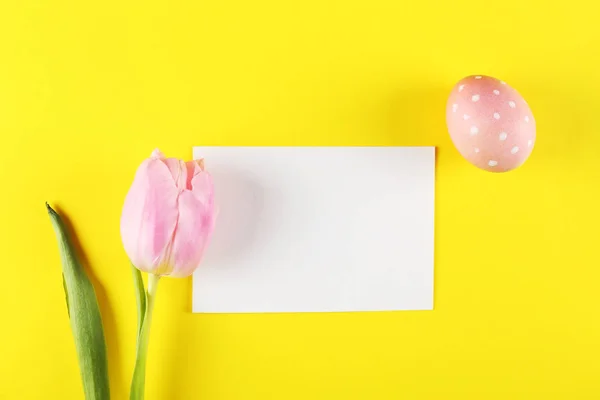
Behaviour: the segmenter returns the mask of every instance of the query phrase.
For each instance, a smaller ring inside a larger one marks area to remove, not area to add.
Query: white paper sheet
[[[215,232],[202,265],[193,276],[193,311],[205,313],[332,312],[392,310],[429,310],[433,308],[433,267],[435,147],[195,147],[194,158],[204,158],[207,169],[213,176],[219,212]]]

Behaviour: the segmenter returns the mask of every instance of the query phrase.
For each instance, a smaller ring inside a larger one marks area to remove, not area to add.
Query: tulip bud
[[[213,187],[211,176],[204,170],[203,160],[186,162],[173,158],[165,158],[161,151],[156,150],[138,168],[132,185],[126,197],[121,218],[121,236],[125,250],[133,265],[140,270],[160,276],[185,277],[190,275],[199,265],[214,225],[214,210]]]

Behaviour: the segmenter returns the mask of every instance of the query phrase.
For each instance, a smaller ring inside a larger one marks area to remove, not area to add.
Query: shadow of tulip
[[[82,267],[85,271],[91,282],[94,288],[97,300],[100,308],[105,340],[107,348],[107,352],[110,382],[112,395],[119,394],[116,398],[121,398],[128,390],[120,378],[123,374],[120,362],[119,351],[119,346],[117,338],[116,323],[113,310],[111,306],[104,288],[95,276],[90,266],[89,260],[79,241],[72,224],[68,216],[58,205],[53,208],[60,216],[68,233],[72,244],[75,250]]]
[[[246,252],[250,249],[260,236],[259,228],[261,216],[264,210],[264,189],[252,175],[252,170],[244,171],[218,166],[210,171],[215,185],[215,200],[217,208],[217,215],[215,228],[202,264],[204,267],[224,268],[245,256]]]
[[[150,342],[149,362],[147,376],[160,376],[160,381],[147,380],[146,391],[154,393],[157,399],[169,399],[173,400],[197,398],[196,393],[184,393],[184,387],[201,386],[203,381],[199,368],[203,360],[194,359],[194,355],[198,354],[197,347],[203,347],[203,328],[197,324],[197,316],[191,313],[191,296],[192,277],[181,279],[162,278],[157,310],[166,310],[157,312]]]
[[[161,312],[157,320],[160,332],[155,336],[156,340],[151,346],[157,345],[155,354],[168,355],[161,362],[162,366],[160,374],[164,379],[155,388],[158,398],[181,399],[197,398],[197,394],[183,393],[181,383],[183,379],[195,382],[194,386],[202,387],[202,363],[190,357],[189,353],[196,354],[204,348],[205,344],[203,340],[206,324],[211,318],[219,318],[219,315],[192,315],[192,277],[185,279],[163,279],[161,293],[158,307],[180,310],[184,312]],[[217,218],[215,230],[200,268],[225,268],[246,255],[251,247],[261,240],[260,223],[265,207],[264,189],[252,174],[251,170],[245,171],[218,166],[210,170],[215,186],[215,199],[217,207]]]

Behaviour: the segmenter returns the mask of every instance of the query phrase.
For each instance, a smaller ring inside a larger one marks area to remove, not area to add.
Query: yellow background
[[[428,312],[256,315],[191,315],[191,280],[164,279],[161,283],[150,346],[147,399],[600,399],[600,272],[599,268],[600,136],[600,7],[591,1],[500,0],[496,1],[275,1],[131,1],[3,0],[0,5],[0,255],[0,399],[81,399],[80,378],[65,305],[57,247],[44,206],[46,200],[61,208],[74,222],[96,282],[107,337],[113,399],[126,399],[134,358],[136,313],[131,273],[119,237],[120,208],[136,167],[157,146],[170,156],[190,158],[192,145],[437,145],[435,261],[435,310]],[[487,174],[467,164],[452,146],[445,128],[445,100],[454,82],[471,73],[487,74],[506,80],[527,99],[537,120],[538,140],[529,162],[509,174]]]

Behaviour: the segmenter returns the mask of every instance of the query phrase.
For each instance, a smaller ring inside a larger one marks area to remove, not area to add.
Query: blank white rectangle
[[[194,158],[204,158],[207,170],[213,175],[218,214],[215,232],[202,264],[193,277],[193,311],[204,313],[325,312],[404,310],[429,310],[433,308],[433,267],[435,147],[194,147]]]

